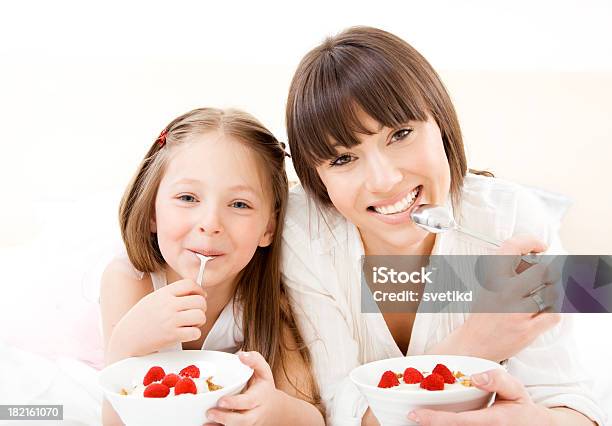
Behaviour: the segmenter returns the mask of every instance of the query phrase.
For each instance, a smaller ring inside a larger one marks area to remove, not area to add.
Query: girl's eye
[[[408,129],[401,129],[395,132],[392,136],[391,141],[392,143],[397,142],[402,140],[408,136],[413,132],[413,129],[412,129],[406,128]]]
[[[330,164],[332,166],[341,166],[349,163],[353,160],[354,156],[353,158],[350,154],[343,154],[331,161]]]
[[[190,203],[195,202],[196,200],[194,196],[188,194],[184,194],[179,196],[179,200],[184,201]]]
[[[234,207],[238,209],[246,209],[250,208],[250,206],[244,202],[242,201],[236,201],[231,204]]]

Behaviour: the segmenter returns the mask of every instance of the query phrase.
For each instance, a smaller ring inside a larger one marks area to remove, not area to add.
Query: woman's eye
[[[196,200],[194,196],[186,194],[179,196],[179,200],[184,201],[190,203],[195,202]]]
[[[341,166],[347,164],[352,161],[353,157],[349,154],[344,154],[340,156],[331,161],[330,164],[332,166]]]
[[[403,140],[405,138],[413,132],[413,129],[400,129],[393,134],[391,139],[391,143]]]
[[[232,206],[239,209],[247,209],[251,207],[246,203],[242,201],[236,201],[232,203]]]

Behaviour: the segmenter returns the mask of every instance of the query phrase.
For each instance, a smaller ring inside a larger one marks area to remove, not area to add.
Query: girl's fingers
[[[249,352],[242,352],[238,354],[241,361],[242,362],[254,370],[254,377],[256,378],[274,383],[273,375],[271,369],[269,365],[266,361],[261,354],[255,351]]]
[[[206,312],[207,305],[206,298],[200,295],[186,295],[188,296],[176,297],[178,309],[180,311],[192,309],[200,309]]]
[[[199,326],[203,325],[206,321],[206,316],[204,312],[200,309],[191,309],[178,312],[175,314],[176,318],[176,322],[179,327]]]
[[[188,342],[192,341],[197,340],[201,337],[201,330],[197,327],[179,327],[176,332],[176,338],[181,342]]]
[[[204,289],[192,280],[188,279],[184,279],[167,285],[165,287],[172,295],[177,296],[184,296],[194,294],[205,296],[205,292]]]
[[[247,393],[221,398],[218,402],[218,406],[221,408],[231,410],[250,410],[255,408],[260,405],[255,395],[247,390]]]
[[[225,425],[234,426],[238,426],[251,424],[250,417],[249,413],[234,412],[232,411],[216,408],[214,408],[207,411],[208,420]]]

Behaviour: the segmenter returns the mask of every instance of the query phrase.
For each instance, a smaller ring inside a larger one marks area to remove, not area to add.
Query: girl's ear
[[[156,223],[155,216],[153,216],[150,220],[150,232],[152,233],[156,233],[157,231],[156,227]]]
[[[274,213],[270,219],[266,230],[262,237],[261,237],[260,241],[258,245],[260,247],[266,247],[270,245],[272,243],[276,227],[276,216]]]

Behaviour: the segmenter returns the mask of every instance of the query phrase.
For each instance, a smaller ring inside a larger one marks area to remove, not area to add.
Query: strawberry
[[[397,386],[400,384],[398,379],[396,375],[393,371],[385,371],[382,376],[378,385],[379,388],[388,388],[392,387]]]
[[[189,365],[181,370],[179,374],[180,376],[184,377],[199,378],[200,376],[200,371],[198,367],[194,365]]]
[[[419,383],[423,380],[423,376],[421,372],[414,368],[407,368],[404,373],[403,375],[403,379],[406,384],[414,384]]]
[[[148,371],[145,376],[143,380],[143,385],[146,386],[154,382],[160,381],[165,377],[165,373],[162,367],[156,366],[152,366]]]
[[[179,375],[173,373],[169,373],[171,374],[168,374],[163,378],[162,383],[170,388],[174,387],[176,384],[181,378]]]
[[[152,383],[147,386],[144,391],[143,396],[147,398],[163,398],[167,396],[170,392],[169,387],[163,384],[159,383]]]
[[[435,373],[441,375],[446,383],[449,384],[455,383],[456,379],[451,371],[443,364],[437,364],[431,373]]]
[[[197,394],[197,389],[196,385],[192,379],[188,377],[184,377],[179,380],[175,385],[174,389],[175,395],[185,394],[189,393],[193,394]]]
[[[422,388],[431,391],[438,391],[444,389],[444,378],[440,375],[436,373],[432,373],[432,374],[426,377],[421,381],[420,386]]]

